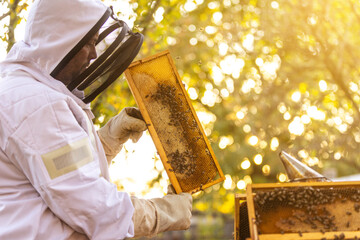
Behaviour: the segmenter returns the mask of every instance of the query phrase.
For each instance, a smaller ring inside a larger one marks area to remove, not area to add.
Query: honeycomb
[[[254,197],[256,221],[260,233],[288,233],[317,232],[340,231],[360,231],[360,226],[358,224],[360,216],[360,187],[335,187],[329,188],[306,186],[301,187],[289,188],[276,188],[271,191],[256,191],[256,196]]]
[[[204,189],[224,180],[224,176],[193,108],[168,51],[138,61],[131,64],[125,72],[128,83],[146,123],[153,139],[161,160],[172,184],[177,192],[188,192],[193,193]]]
[[[320,240],[333,239],[337,240],[348,239],[360,239],[360,182],[297,182],[295,183],[281,183],[251,184],[247,185],[246,196],[239,197],[235,198],[236,209],[235,214],[235,239],[273,239],[279,240],[296,239]]]

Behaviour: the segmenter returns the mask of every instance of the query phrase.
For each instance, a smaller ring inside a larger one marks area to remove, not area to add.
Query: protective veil
[[[82,100],[86,103],[90,102],[103,91],[121,75],[134,59],[139,51],[143,41],[143,35],[139,33],[133,33],[129,28],[126,23],[116,18],[111,8],[109,8],[96,24],[66,56],[62,60],[52,72],[51,74],[54,78],[87,42],[97,33],[100,33],[96,43],[98,55],[97,59],[91,64],[67,86],[70,91],[76,89],[84,92],[85,94]]]
[[[65,63],[68,55],[94,28],[105,15],[111,16],[111,11],[98,0],[38,0],[33,3],[27,21],[24,40],[15,44],[5,60],[0,65],[0,202],[0,239],[68,239],[81,237],[95,239],[121,239],[134,236],[134,226],[132,220],[134,209],[128,193],[118,192],[115,185],[110,183],[104,150],[91,122],[93,116],[88,104],[84,103],[81,92],[75,88],[72,92],[61,82],[50,76]],[[85,80],[92,78],[86,84],[96,81],[102,73],[107,73],[111,81],[118,75],[130,60],[116,59],[123,63],[119,65],[110,60],[99,75],[101,64],[88,71],[86,75],[81,77]],[[138,49],[134,45],[128,54],[132,57]],[[121,40],[122,44],[131,37],[125,37]],[[135,42],[137,47],[141,41],[140,37]],[[118,43],[113,49],[119,49]],[[126,29],[123,24],[119,29]]]

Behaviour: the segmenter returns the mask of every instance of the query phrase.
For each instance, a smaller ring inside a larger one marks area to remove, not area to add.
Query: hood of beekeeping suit
[[[11,55],[14,59],[33,62],[45,73],[50,73],[73,47],[82,39],[99,20],[108,9],[104,4],[96,0],[55,0],[39,1],[33,3],[28,17],[23,41],[15,46]]]
[[[69,52],[89,31],[109,9],[101,1],[95,0],[37,0],[32,3],[27,19],[24,35],[24,39],[19,41],[12,47],[5,60],[0,63],[0,77],[16,70],[21,70],[27,72],[33,76],[39,81],[58,91],[62,92],[74,98],[83,108],[85,104],[76,97],[59,81],[50,76],[51,72]]]

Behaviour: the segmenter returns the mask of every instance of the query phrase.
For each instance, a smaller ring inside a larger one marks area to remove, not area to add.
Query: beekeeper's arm
[[[102,145],[97,137],[95,143],[90,135],[91,131],[87,126],[87,122],[77,116],[86,116],[83,110],[72,101],[62,100],[49,101],[49,96],[45,94],[40,96],[35,96],[33,101],[45,103],[40,107],[34,108],[22,122],[13,130],[14,132],[8,139],[5,152],[17,167],[27,177],[42,199],[55,215],[74,230],[85,235],[92,240],[119,239],[134,237],[134,226],[132,220],[134,209],[130,197],[127,193],[117,191],[117,186],[105,179],[100,169],[100,161],[106,161],[104,156],[100,155],[96,147]],[[19,108],[24,109],[31,108],[32,106],[23,106],[19,104]]]
[[[134,143],[138,141],[142,135],[145,130],[147,129],[146,124],[143,119],[140,112],[137,108],[132,107],[128,107],[123,109],[120,113],[109,120],[103,127],[98,130],[98,134],[101,141],[107,157],[108,164],[110,164],[112,159],[119,153],[124,143],[130,138]]]
[[[154,236],[158,233],[166,231],[189,229],[190,224],[192,205],[192,198],[190,194],[186,193],[182,193],[178,195],[172,194],[175,192],[168,188],[168,194],[162,198],[146,199],[139,199],[135,197],[130,197],[135,210],[132,218],[134,226],[135,237],[147,236],[148,237]],[[121,149],[122,145],[130,138],[134,142],[138,141],[146,127],[140,112],[137,108],[124,108],[119,114],[109,120],[105,125],[105,126],[98,130],[98,134],[104,147],[107,156],[108,164],[116,155]]]
[[[79,122],[75,115],[80,115],[82,110],[75,106],[68,106],[69,102],[63,101],[57,101],[42,106],[33,110],[9,138],[6,146],[5,152],[14,163],[28,179],[54,214],[76,231],[83,234],[94,240],[117,239],[129,238],[134,236],[134,223],[141,228],[141,224],[149,222],[149,227],[139,231],[142,235],[150,235],[162,231],[179,229],[179,226],[184,229],[189,225],[176,225],[181,222],[189,223],[190,219],[191,201],[188,194],[178,195],[168,195],[160,199],[132,201],[127,193],[117,191],[116,185],[109,182],[101,176],[99,164],[99,155],[89,135],[85,122]],[[40,101],[46,102],[46,94],[45,99]]]

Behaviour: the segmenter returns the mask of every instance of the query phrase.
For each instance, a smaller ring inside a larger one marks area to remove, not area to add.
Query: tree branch
[[[360,22],[360,16],[356,11],[354,3],[350,1],[348,1],[348,2],[350,6],[358,21]]]
[[[10,15],[11,11],[10,10],[6,13],[5,13],[1,16],[0,17],[0,21],[6,17]]]
[[[142,20],[140,26],[144,25],[144,27],[141,34],[146,35],[146,33],[148,29],[149,24],[145,24],[143,23],[148,23],[153,19],[153,15],[156,11],[158,8],[160,4],[160,1],[162,0],[156,0],[156,1],[153,8],[151,8],[143,21]]]
[[[324,52],[326,57],[325,56],[323,60],[326,67],[332,76],[333,80],[340,88],[344,93],[347,99],[353,104],[356,114],[354,122],[351,126],[351,128],[357,127],[353,124],[357,124],[359,119],[360,119],[360,112],[359,107],[355,100],[354,99],[353,95],[349,92],[348,87],[346,86],[343,74],[339,66],[335,64],[335,63],[330,57],[330,53],[328,49],[326,47],[323,40],[321,39],[317,33],[314,28],[312,28],[312,32],[315,37],[320,44]],[[341,38],[339,33],[337,32],[335,33]],[[334,29],[331,30],[335,31]]]

